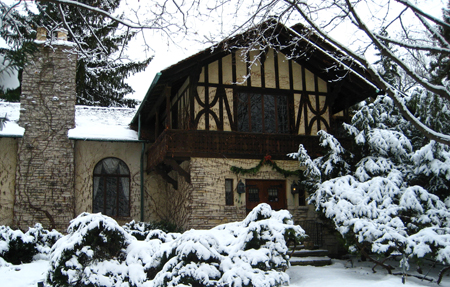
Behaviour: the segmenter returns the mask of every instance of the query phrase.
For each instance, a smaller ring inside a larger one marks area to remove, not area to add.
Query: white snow
[[[69,131],[68,135],[70,139],[95,140],[99,140],[138,141],[138,135],[136,131],[132,130],[128,126],[138,109],[130,108],[100,107],[80,106],[76,106],[75,125],[77,126]]]
[[[3,123],[3,127],[0,127],[0,137],[22,137],[24,133],[24,128],[20,127],[18,123],[20,112],[20,103],[0,102],[0,118],[6,118],[6,122]]]
[[[86,140],[100,140],[123,141],[138,141],[138,133],[130,128],[129,125],[138,109],[132,108],[102,107],[80,106],[76,106],[75,119],[75,128],[68,131],[68,137],[71,139]],[[25,129],[18,125],[20,114],[20,103],[0,102],[0,118],[7,116],[7,120],[0,132],[0,137],[23,137]]]
[[[450,280],[446,275],[440,285],[416,278],[412,277],[407,277],[406,284],[402,284],[400,276],[389,275],[381,269],[377,269],[377,273],[372,272],[370,263],[364,263],[354,260],[352,265],[351,261],[339,260],[333,260],[333,265],[323,267],[303,266],[294,266],[288,269],[287,273],[290,277],[290,287],[309,287],[313,286],[330,287],[342,286],[349,287],[377,287],[381,286],[385,287],[432,286],[450,287]],[[50,266],[49,262],[45,260],[35,261],[29,264],[15,265],[3,265],[0,257],[0,278],[2,278],[2,287],[36,287],[38,282],[45,281],[46,273]]]

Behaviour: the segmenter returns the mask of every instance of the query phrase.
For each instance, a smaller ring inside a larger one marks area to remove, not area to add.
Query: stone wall
[[[140,221],[140,163],[141,143],[113,142],[85,141],[77,140],[75,143],[75,214],[77,215],[83,212],[92,212],[93,197],[93,172],[96,164],[104,158],[113,157],[118,158],[126,163],[130,171],[130,218],[116,218],[121,224],[133,220]]]
[[[14,190],[15,186],[15,173],[17,165],[17,143],[18,139],[10,138],[0,138],[0,198],[0,225],[12,225],[13,223]]]
[[[32,60],[25,68],[23,74],[21,102],[21,111],[19,125],[25,128],[25,133],[18,145],[18,163],[16,175],[16,203],[14,209],[14,225],[24,229],[38,222],[42,223],[44,227],[65,230],[69,222],[74,216],[74,160],[73,143],[67,137],[68,130],[74,127],[75,106],[76,94],[75,86],[76,64],[76,55],[68,52],[72,48],[68,45],[53,45],[53,47],[39,47]]]
[[[295,177],[286,178],[268,166],[263,166],[257,174],[237,175],[231,172],[231,165],[249,169],[257,165],[260,160],[240,159],[196,158],[192,158],[188,161],[184,161],[181,165],[185,170],[190,171],[191,179],[191,184],[186,183],[183,178],[173,171],[168,174],[177,181],[180,189],[176,190],[153,171],[145,176],[146,200],[146,218],[152,221],[166,220],[175,222],[185,229],[208,229],[224,223],[239,221],[247,216],[245,194],[239,195],[237,191],[237,182],[254,179],[267,180],[286,180],[286,188],[287,208],[293,216],[295,223],[301,225],[302,221],[308,220],[324,224],[312,205],[300,206],[298,195],[292,195],[289,188]],[[340,237],[331,225],[325,223],[322,227],[322,244],[320,248],[328,249],[331,256],[338,256],[344,251]],[[225,179],[233,179],[234,201],[233,206],[227,206],[225,198]],[[294,170],[299,169],[298,161],[294,160],[275,161],[279,167],[288,170]]]
[[[246,217],[246,206],[245,195],[239,195],[237,192],[237,184],[241,179],[244,183],[246,179],[257,179],[286,180],[286,188],[287,208],[293,215],[295,221],[314,218],[316,215],[312,206],[298,206],[298,195],[293,196],[290,192],[290,185],[296,177],[290,177],[286,178],[281,174],[275,171],[270,166],[264,165],[256,175],[237,175],[231,172],[231,166],[236,166],[244,168],[252,168],[258,164],[261,160],[237,159],[199,158],[192,158],[190,162],[190,169],[192,184],[192,203],[191,207],[192,211],[189,227],[192,228],[204,229],[213,227],[219,224],[241,220]],[[225,179],[233,179],[234,201],[234,206],[226,206],[225,201]],[[284,161],[276,161],[277,165],[286,170],[295,170],[299,168],[297,160],[286,160]]]

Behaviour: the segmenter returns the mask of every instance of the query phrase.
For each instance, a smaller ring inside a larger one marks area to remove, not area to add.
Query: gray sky
[[[206,43],[210,39],[218,41],[222,39],[232,29],[233,25],[242,23],[252,13],[243,5],[238,8],[239,15],[236,14],[236,8],[233,3],[228,6],[223,6],[211,12],[206,9],[201,16],[191,17],[187,17],[188,34],[172,34],[170,39],[166,36],[159,35],[158,31],[148,30],[144,32],[145,41],[152,50],[145,51],[144,42],[142,37],[138,35],[128,48],[128,53],[131,60],[141,60],[150,55],[154,55],[154,58],[145,71],[131,76],[127,81],[136,92],[128,97],[142,100],[146,93],[156,73],[169,66],[211,45]],[[127,13],[126,16],[136,16],[143,20],[148,20],[150,13],[147,11],[154,11],[156,0],[146,0],[142,1],[130,0],[122,0],[123,11]],[[358,45],[359,36],[348,26],[343,25],[333,32],[332,36],[347,45]],[[441,18],[442,14],[441,9],[449,2],[446,0],[411,0],[427,12]],[[216,2],[215,0],[202,0],[202,10],[208,7],[213,7]],[[170,21],[175,23],[181,19],[181,14],[176,14],[176,11],[170,11],[169,15],[173,17]],[[14,3],[18,0],[2,0],[6,3]],[[320,17],[327,20],[326,12],[323,12]],[[3,77],[2,82],[5,83],[9,77]],[[244,1],[245,5],[253,1]],[[367,0],[367,2],[373,1],[377,3],[375,0]],[[0,46],[2,41],[0,37]]]

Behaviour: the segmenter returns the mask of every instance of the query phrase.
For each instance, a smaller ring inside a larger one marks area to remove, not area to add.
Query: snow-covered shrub
[[[52,246],[63,236],[61,233],[56,230],[48,230],[43,228],[41,224],[37,223],[34,227],[28,229],[26,233],[34,238],[34,242],[36,243],[36,247],[37,253],[34,258],[38,257],[41,259],[47,259],[51,251]]]
[[[124,230],[135,237],[139,240],[143,240],[147,238],[148,234],[155,230],[159,230],[166,233],[171,232],[180,232],[181,230],[176,225],[169,222],[160,221],[155,223],[141,222],[137,222],[133,220],[132,222],[126,223],[123,227]]]
[[[305,236],[300,226],[293,225],[292,218],[288,211],[273,211],[268,204],[260,204],[241,222],[225,224],[209,230],[191,230],[181,234],[169,233],[159,230],[148,231],[145,241],[140,241],[130,235],[112,219],[98,214],[83,214],[72,221],[68,229],[68,235],[59,240],[52,249],[51,266],[47,281],[54,286],[197,286],[278,286],[288,283],[289,277],[283,272],[289,265],[286,242],[290,240],[299,241]]]
[[[14,230],[7,226],[0,226],[0,256],[6,261],[16,265],[24,263],[30,263],[37,252],[36,245],[34,239],[31,235],[25,234],[20,230]]]
[[[106,216],[99,214],[93,214],[83,213],[71,221],[67,231],[68,234],[57,241],[53,246],[51,256],[51,267],[48,276],[48,282],[55,286],[119,286],[124,281],[128,281],[128,268],[122,263],[126,257],[126,248],[135,238],[130,235],[112,219]]]
[[[52,246],[62,235],[58,232],[56,230],[50,231],[44,229],[41,224],[37,224],[33,227],[29,228],[25,234],[20,230],[14,230],[7,226],[0,226],[0,257],[13,264],[29,263],[38,256],[41,258],[46,258],[50,252]]]
[[[288,211],[273,211],[268,204],[260,204],[241,222],[225,224],[216,227],[210,230],[198,231],[193,230],[185,232],[175,240],[163,243],[155,255],[158,259],[154,260],[149,266],[155,269],[153,282],[154,286],[173,286],[177,285],[204,286],[278,286],[288,283],[289,278],[283,271],[289,266],[286,241],[291,240],[299,240],[304,237],[304,232],[299,226],[295,226]],[[159,240],[149,240],[154,242]]]

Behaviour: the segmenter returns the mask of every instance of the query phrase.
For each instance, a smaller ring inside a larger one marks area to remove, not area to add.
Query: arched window
[[[130,215],[130,173],[128,167],[122,160],[115,158],[105,158],[98,163],[95,167],[93,177],[94,181],[93,200],[93,213],[100,212],[105,215],[116,217],[126,217]]]

